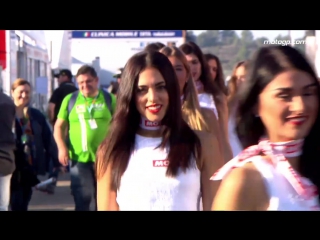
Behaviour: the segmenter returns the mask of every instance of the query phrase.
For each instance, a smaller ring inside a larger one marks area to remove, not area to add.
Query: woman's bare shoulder
[[[238,168],[233,169],[229,174],[224,177],[222,181],[215,200],[215,204],[214,210],[266,210],[268,202],[268,194],[267,194],[263,178],[259,171],[258,171],[253,163],[248,163],[243,166]],[[233,206],[232,208],[229,206]]]
[[[222,157],[217,136],[211,133],[212,132],[200,131],[195,131],[200,141],[203,152],[203,156],[206,156],[206,158],[210,159],[214,156],[216,158],[220,156],[221,157]]]
[[[219,100],[216,104],[217,109],[220,115],[221,114],[226,114],[224,113],[228,112],[228,103],[227,96],[224,94],[219,94],[219,96],[217,96],[217,100],[218,98]]]
[[[253,163],[248,163],[243,166],[238,168],[233,169],[223,180],[222,183],[222,188],[225,188],[237,190],[240,195],[246,195],[250,193],[252,191],[256,191],[264,187],[263,182],[262,176],[256,168]]]
[[[204,120],[209,128],[209,132],[214,133],[217,131],[218,125],[218,121],[215,114],[211,109],[202,107],[203,108],[200,108],[201,113],[204,119]]]
[[[252,187],[252,186],[256,185],[256,183],[261,182],[262,184],[262,177],[258,170],[256,169],[255,165],[251,162],[247,163],[244,166],[236,168],[231,171],[229,175],[226,176],[225,180],[230,182],[234,182],[236,181],[241,182],[241,183]],[[254,182],[254,185],[251,184],[253,184]]]
[[[202,114],[204,118],[209,119],[214,118],[216,119],[214,112],[210,109],[208,108],[202,107],[200,108],[201,114]]]
[[[209,141],[216,138],[216,136],[215,136],[211,133],[206,131],[194,130],[193,130],[198,137],[202,144],[203,143],[211,142]]]

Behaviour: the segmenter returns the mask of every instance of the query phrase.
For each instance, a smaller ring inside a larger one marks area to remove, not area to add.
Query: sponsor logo
[[[95,103],[94,105],[94,109],[99,111],[104,109],[104,103]]]
[[[145,126],[150,127],[156,127],[160,126],[160,123],[158,122],[154,122],[146,120],[145,121]]]
[[[153,160],[153,167],[168,167],[169,163],[169,160],[165,159],[166,160]]]
[[[78,113],[82,113],[86,112],[86,110],[85,105],[77,105],[76,108],[76,112]]]

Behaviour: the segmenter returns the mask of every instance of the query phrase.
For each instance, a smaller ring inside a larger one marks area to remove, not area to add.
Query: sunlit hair
[[[200,111],[200,107],[196,88],[190,72],[190,67],[183,53],[176,47],[172,46],[170,47],[164,47],[159,51],[168,57],[175,57],[181,61],[185,68],[187,73],[187,81],[184,87],[183,92],[183,102],[182,106],[183,116],[185,120],[193,130],[208,130],[208,127]]]
[[[162,121],[163,128],[162,137],[162,142],[159,147],[163,148],[170,146],[168,156],[169,164],[167,170],[167,176],[176,176],[180,170],[185,171],[191,167],[195,167],[194,159],[201,160],[201,146],[200,141],[194,132],[182,118],[180,92],[177,77],[169,59],[164,55],[156,51],[143,51],[132,56],[128,61],[124,69],[118,91],[116,109],[110,127],[108,135],[99,148],[97,153],[96,168],[97,178],[99,179],[106,173],[108,166],[112,166],[112,189],[117,190],[120,186],[121,178],[128,165],[131,154],[134,149],[136,133],[139,127],[141,116],[137,109],[135,100],[137,92],[137,87],[140,73],[149,67],[158,70],[163,76],[169,100],[168,109]]]
[[[198,58],[201,66],[201,74],[199,79],[194,79],[196,80],[200,80],[204,87],[204,91],[209,94],[213,96],[215,102],[219,104],[220,100],[218,97],[220,92],[218,87],[215,84],[210,72],[209,67],[203,53],[202,52],[199,46],[193,42],[187,42],[183,44],[178,48],[186,55],[193,54]]]
[[[228,85],[228,95],[227,99],[228,101],[229,111],[233,109],[234,105],[235,98],[237,94],[238,90],[236,72],[238,68],[243,66],[246,70],[248,66],[248,61],[241,61],[236,64],[233,69],[232,74],[229,81],[228,82],[227,87]]]
[[[211,60],[214,60],[217,64],[217,72],[215,80],[214,78],[214,83],[220,90],[222,92],[226,95],[228,94],[228,91],[225,83],[225,79],[223,71],[221,62],[219,58],[216,55],[209,53],[205,54],[204,55],[206,59],[207,63]]]
[[[151,43],[147,45],[144,49],[144,51],[158,51],[162,48],[166,46],[162,43],[160,42],[154,42],[156,43]]]
[[[237,97],[238,103],[236,122],[236,129],[238,136],[241,141],[244,148],[258,144],[259,139],[265,134],[266,130],[264,125],[260,118],[255,116],[256,108],[259,96],[266,86],[278,75],[289,70],[295,70],[302,71],[309,74],[313,79],[317,87],[318,103],[320,107],[320,89],[317,75],[305,57],[296,49],[289,46],[268,46],[258,50],[250,62],[247,72],[246,80],[240,89]],[[319,172],[320,166],[320,115],[318,111],[316,120],[304,142],[303,151],[299,161],[299,172],[304,176],[308,178],[320,189],[320,176]]]
[[[17,79],[13,82],[11,86],[11,90],[14,91],[17,87],[25,85],[28,85],[31,89],[31,84],[29,83],[30,82],[22,78],[19,78]]]

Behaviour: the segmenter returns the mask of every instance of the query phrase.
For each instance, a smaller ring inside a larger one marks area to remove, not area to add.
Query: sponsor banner
[[[183,30],[103,30],[99,31],[72,31],[72,38],[182,38],[183,36]]]

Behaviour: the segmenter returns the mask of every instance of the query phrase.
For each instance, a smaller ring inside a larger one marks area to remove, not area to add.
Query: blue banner
[[[183,30],[104,30],[100,31],[72,31],[72,38],[182,38],[183,34]]]

